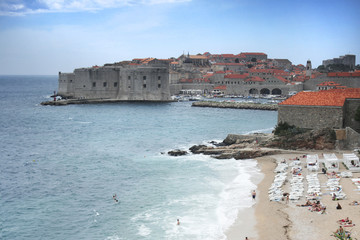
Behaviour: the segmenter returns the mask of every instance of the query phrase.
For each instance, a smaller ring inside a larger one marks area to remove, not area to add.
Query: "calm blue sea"
[[[181,157],[171,157],[162,153],[176,148],[184,149],[213,140],[222,140],[230,133],[271,132],[276,123],[277,112],[267,111],[203,108],[192,108],[190,102],[158,103],[127,103],[61,106],[40,106],[40,102],[48,100],[53,91],[57,89],[57,76],[0,76],[0,156],[1,224],[0,239],[156,239],[226,239],[224,232],[235,220],[238,210],[251,206],[250,191],[257,187],[249,180],[252,175],[260,174],[255,161],[216,160],[204,155],[189,155]],[[118,199],[117,203],[112,199],[115,192]],[[175,223],[178,218],[182,222],[179,226]]]

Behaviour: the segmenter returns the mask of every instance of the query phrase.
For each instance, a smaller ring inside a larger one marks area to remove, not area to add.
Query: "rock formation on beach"
[[[296,133],[289,134],[287,133],[283,133],[279,135],[271,134],[258,133],[247,135],[230,134],[224,139],[222,143],[209,145],[194,145],[188,150],[194,154],[199,154],[210,155],[215,158],[220,159],[229,159],[233,158],[237,160],[244,159],[250,159],[268,155],[287,153],[298,150],[308,150],[312,149],[317,150],[322,150],[326,149],[331,150],[335,149],[335,141],[334,134],[332,129],[324,129],[320,130],[303,130]],[[167,153],[172,156],[187,155],[187,151],[174,150]]]

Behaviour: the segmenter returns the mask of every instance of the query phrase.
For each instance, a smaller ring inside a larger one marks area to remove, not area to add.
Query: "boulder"
[[[197,154],[197,153],[201,153],[201,149],[204,148],[208,147],[205,145],[195,145],[190,148],[189,149],[192,153]]]
[[[182,150],[177,149],[175,150],[170,151],[167,153],[171,156],[182,156],[187,154],[189,152]]]

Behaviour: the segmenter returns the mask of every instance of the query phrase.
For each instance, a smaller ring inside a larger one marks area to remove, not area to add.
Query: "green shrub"
[[[286,122],[279,122],[275,128],[274,133],[275,135],[282,136],[291,136],[303,133],[306,131],[304,129],[298,128],[293,125],[290,125]]]

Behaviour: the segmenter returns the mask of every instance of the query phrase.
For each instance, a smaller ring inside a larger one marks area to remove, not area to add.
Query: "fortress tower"
[[[312,67],[311,62],[309,59],[306,64],[306,77],[312,78],[311,77],[312,73]]]

